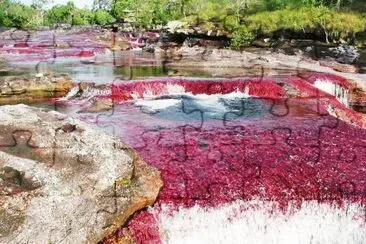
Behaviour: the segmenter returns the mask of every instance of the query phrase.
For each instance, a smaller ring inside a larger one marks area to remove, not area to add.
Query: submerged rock
[[[137,155],[135,151],[115,138],[110,137],[102,131],[65,115],[54,111],[48,111],[23,105],[0,106],[0,216],[1,220],[0,231],[0,243],[53,243],[57,242],[74,243],[96,243],[115,231],[136,211],[154,203],[162,184],[159,172],[148,165]]]
[[[85,112],[90,113],[97,113],[105,111],[109,111],[113,109],[113,99],[109,98],[103,98],[93,97],[93,98],[85,102],[85,108],[78,112],[83,113]]]

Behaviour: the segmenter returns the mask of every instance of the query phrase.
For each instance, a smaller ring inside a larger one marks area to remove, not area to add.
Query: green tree
[[[57,5],[48,10],[45,16],[45,18],[49,24],[72,24],[72,18],[75,7],[74,3],[70,1],[65,5]]]
[[[95,24],[102,25],[110,24],[115,22],[116,20],[110,13],[105,10],[101,9],[97,9],[93,14],[93,21]]]
[[[4,8],[4,12],[0,15],[1,21],[2,26],[8,27],[27,28],[34,28],[38,26],[40,24],[41,20],[38,16],[38,14],[37,10],[29,6],[24,5],[19,3],[14,3],[10,1],[5,1],[5,2],[1,4],[0,8]]]
[[[54,1],[50,0],[33,0],[32,3],[31,7],[32,6],[34,8],[39,10],[43,10],[46,5]]]
[[[37,26],[43,26],[44,24],[44,15],[46,11],[45,11],[44,7],[51,2],[53,1],[49,0],[33,0],[32,3],[31,7],[37,10],[37,17],[38,21]]]
[[[126,14],[128,14],[130,12],[135,12],[137,9],[137,4],[139,1],[140,0],[134,1],[136,0],[113,0],[111,4],[111,11],[113,16],[117,19],[123,19],[127,17]]]
[[[4,23],[6,16],[7,10],[9,6],[9,1],[7,0],[3,0],[5,1],[0,1],[0,26],[5,26],[5,23]]]
[[[86,25],[90,24],[93,20],[93,14],[90,10],[86,9],[82,9],[76,8],[72,10],[72,25]]]

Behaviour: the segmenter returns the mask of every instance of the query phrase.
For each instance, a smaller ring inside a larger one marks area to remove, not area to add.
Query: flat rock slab
[[[54,76],[35,77],[31,78],[27,77],[13,77],[0,77],[0,104],[4,104],[26,102],[30,102],[39,100],[50,99],[65,96],[70,90],[73,86],[73,83],[70,77],[66,76],[52,77]]]
[[[250,76],[257,77],[280,75],[296,75],[306,71],[328,73],[340,76],[357,83],[361,88],[366,89],[366,74],[360,74],[358,68],[352,65],[343,64],[332,61],[330,62],[313,60],[305,55],[288,55],[281,53],[269,51],[257,50],[236,51],[225,49],[209,49],[197,46],[192,47],[182,46],[177,52],[177,57],[167,65],[184,73],[184,68],[193,67],[196,72],[204,72],[219,77],[235,77],[242,76],[246,77]]]
[[[44,110],[23,105],[7,105],[0,108],[0,243],[96,243],[115,231],[136,211],[149,205],[153,204],[162,186],[162,181],[159,172],[145,163],[132,149],[118,140],[106,134],[101,130],[57,112]]]

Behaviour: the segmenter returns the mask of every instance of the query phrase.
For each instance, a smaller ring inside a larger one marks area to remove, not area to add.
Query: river
[[[69,99],[47,101],[32,105],[53,109],[70,115],[102,129],[108,133],[119,138],[137,150],[147,162],[161,171],[164,185],[154,206],[136,213],[126,225],[114,234],[116,239],[128,233],[138,243],[236,243],[240,240],[261,243],[300,243],[298,237],[305,242],[322,243],[326,242],[361,243],[366,239],[364,230],[366,216],[364,210],[366,195],[366,130],[357,125],[358,113],[349,108],[347,103],[348,95],[345,85],[333,76],[315,74],[305,77],[294,77],[286,75],[270,77],[218,77],[188,69],[183,73],[166,66],[167,59],[145,52],[102,50],[100,46],[90,45],[82,49],[76,47],[59,51],[56,56],[51,47],[42,54],[25,52],[38,42],[34,41],[21,48],[23,54],[8,46],[3,47],[3,54],[12,70],[3,71],[2,76],[26,75],[37,76],[47,73],[70,75],[75,82],[92,82],[98,85],[107,85],[107,96],[92,94],[93,99],[111,99],[112,109],[95,113],[85,112],[85,107],[90,105],[88,99]],[[349,120],[337,116],[340,110],[345,113]]]

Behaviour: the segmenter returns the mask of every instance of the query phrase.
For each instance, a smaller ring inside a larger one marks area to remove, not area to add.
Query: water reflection
[[[177,69],[171,68],[166,65],[170,62],[162,55],[156,55],[152,53],[131,51],[113,51],[107,50],[106,53],[101,53],[91,57],[55,57],[54,59],[45,61],[33,61],[19,62],[17,61],[9,62],[8,66],[11,67],[12,72],[6,70],[0,73],[0,76],[21,75],[33,75],[51,73],[58,75],[63,74],[68,74],[76,82],[93,82],[97,84],[101,84],[112,83],[116,78],[128,80],[151,77],[174,76],[179,76],[181,75],[195,77],[212,77],[209,73],[193,70],[187,70],[181,74]]]

